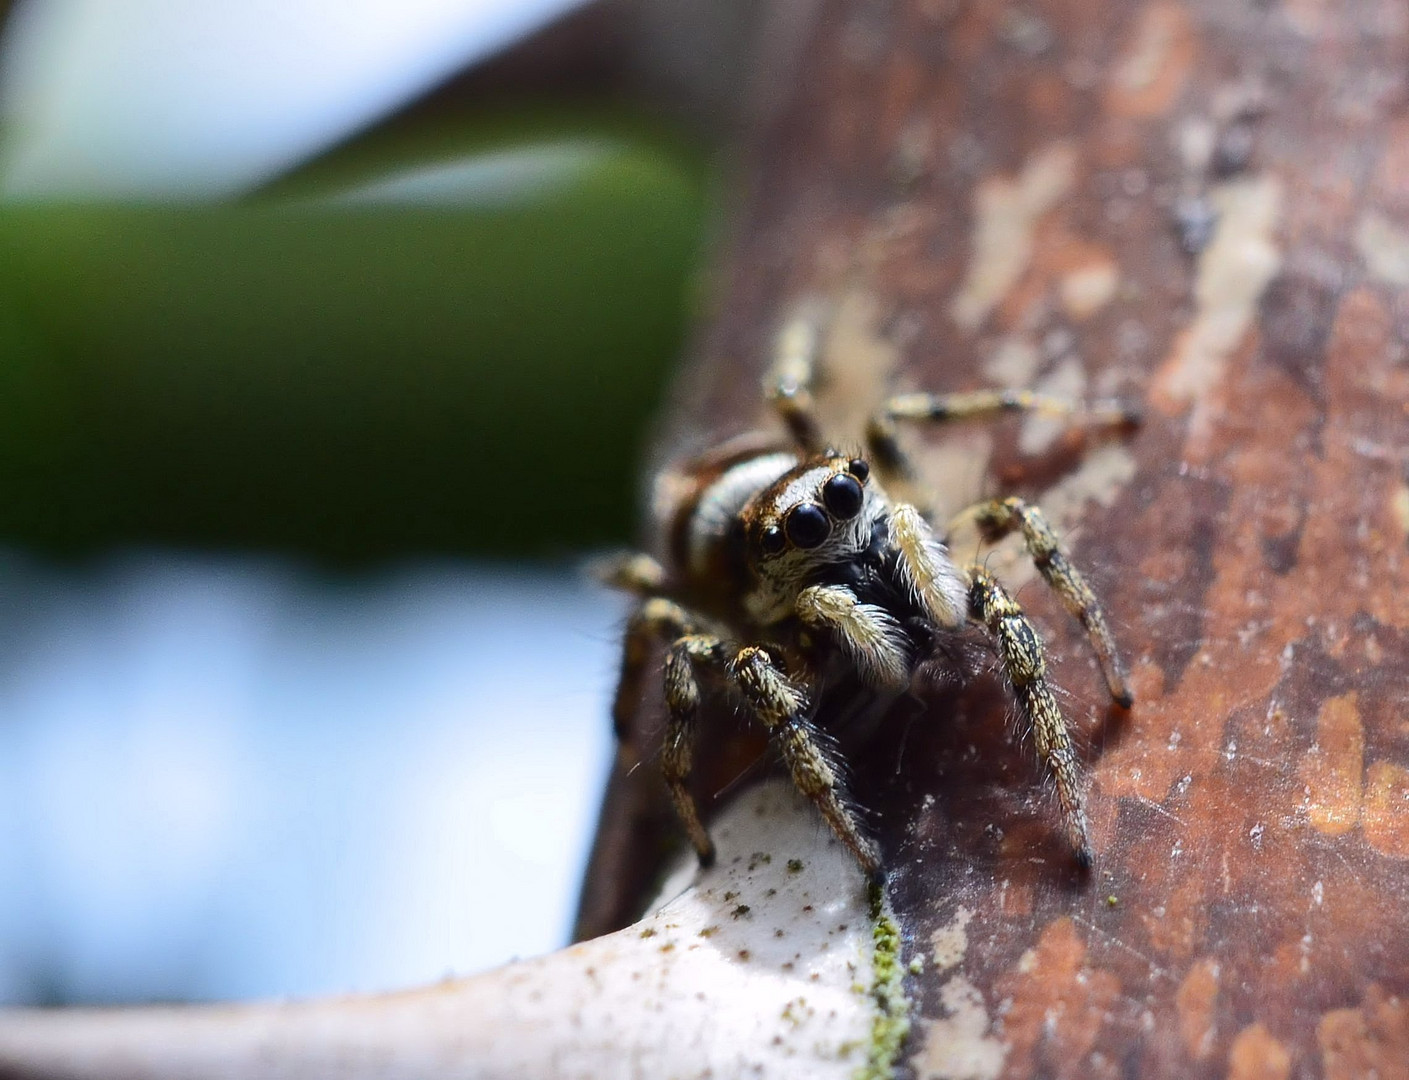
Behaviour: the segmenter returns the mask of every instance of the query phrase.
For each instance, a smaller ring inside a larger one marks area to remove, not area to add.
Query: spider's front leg
[[[1053,775],[1069,840],[1079,864],[1084,868],[1091,866],[1092,856],[1079,767],[1066,722],[1058,706],[1047,678],[1045,652],[1040,638],[1019,605],[1007,593],[1002,586],[983,566],[973,565],[966,570],[970,581],[969,601],[973,617],[987,628],[995,641],[1001,663],[1042,760]]]
[[[1028,552],[1039,572],[1070,614],[1080,622],[1096,655],[1112,699],[1120,706],[1128,708],[1133,704],[1133,694],[1123,662],[1117,650],[1099,602],[1083,576],[1072,564],[1040,509],[1018,498],[1005,498],[981,504],[959,516],[973,515],[987,540],[997,540],[1015,531],[1021,532]]]
[[[1010,412],[1024,412],[1066,418],[1098,427],[1128,429],[1140,423],[1139,411],[1124,403],[1107,401],[1079,405],[1030,391],[1017,389],[994,389],[943,394],[919,392],[897,394],[886,401],[868,423],[865,436],[869,458],[889,486],[919,507],[928,520],[934,512],[930,494],[918,484],[916,471],[909,456],[899,444],[900,423],[926,423],[937,424],[978,419],[989,420]]]
[[[751,645],[740,650],[730,665],[730,673],[745,700],[779,750],[798,789],[814,803],[841,842],[849,849],[871,881],[878,881],[884,876],[879,854],[873,842],[863,833],[855,813],[843,797],[840,775],[820,735],[807,717],[808,699],[803,690],[790,680],[765,649]]]

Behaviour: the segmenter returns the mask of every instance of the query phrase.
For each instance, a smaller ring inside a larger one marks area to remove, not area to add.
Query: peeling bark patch
[[[1285,1047],[1269,1033],[1261,1023],[1255,1023],[1241,1030],[1233,1043],[1229,1056],[1228,1080],[1287,1080],[1291,1070],[1291,1056]]]
[[[1395,521],[1406,539],[1409,539],[1409,487],[1401,483],[1396,488],[1391,498],[1391,510]]]
[[[1033,387],[1041,393],[1063,401],[1080,402],[1086,393],[1087,379],[1081,363],[1073,357],[1068,357]],[[1019,450],[1025,455],[1036,456],[1045,452],[1063,433],[1071,429],[1071,419],[1034,413],[1025,418],[1018,439]]]
[[[1228,359],[1253,324],[1261,295],[1280,267],[1281,255],[1272,238],[1282,198],[1280,183],[1266,176],[1222,184],[1209,193],[1220,219],[1212,240],[1200,255],[1194,289],[1195,315],[1193,322],[1176,338],[1172,351],[1156,376],[1153,392],[1154,405],[1170,415],[1189,404],[1201,405],[1223,380]]]
[[[1397,226],[1382,214],[1368,210],[1358,221],[1354,237],[1356,248],[1370,276],[1379,281],[1399,287],[1409,285],[1409,232]]]
[[[840,298],[826,328],[826,338],[819,373],[818,409],[824,430],[840,437],[860,440],[866,422],[888,395],[893,374],[900,362],[900,349],[879,331],[880,307],[874,293],[856,288]]]
[[[1336,1010],[1326,1013],[1317,1025],[1317,1036],[1321,1051],[1322,1068],[1325,1080],[1361,1080],[1368,1077],[1377,1077],[1381,1080],[1406,1080],[1409,1076],[1409,1004],[1372,984],[1367,991],[1361,1007]]]
[[[965,430],[956,432],[939,443],[922,450],[918,458],[921,464],[921,477],[937,479],[929,493],[933,496],[938,520],[947,520],[981,498],[986,488],[995,440],[993,434],[978,425]]]
[[[1017,282],[1031,262],[1034,248],[1034,232],[1037,221],[1071,190],[1076,178],[1077,156],[1073,146],[1058,142],[1034,154],[1016,179],[993,177],[979,185],[975,197],[975,216],[971,259],[964,281],[950,305],[951,316],[962,329],[971,332],[978,329]]]
[[[1104,1026],[1114,1014],[1121,992],[1121,981],[1110,971],[1092,968],[1087,964],[1087,948],[1072,919],[1064,916],[1046,925],[1035,947],[1023,954],[1015,971],[1000,981],[997,993],[1012,999],[1004,1020],[1004,1033],[1009,1045],[1008,1073],[1015,1076],[1064,1075],[1070,1063],[1088,1059]]]
[[[1175,1002],[1179,1020],[1179,1029],[1188,1053],[1197,1061],[1205,1059],[1212,1051],[1216,1034],[1214,1012],[1219,988],[1220,966],[1213,958],[1206,958],[1193,965],[1176,992]]]
[[[1409,769],[1394,762],[1376,761],[1368,767],[1362,814],[1362,826],[1367,843],[1380,854],[1392,858],[1409,859]]]
[[[1038,370],[1041,358],[1036,346],[1026,339],[1014,337],[1003,340],[983,366],[984,374],[998,386],[1026,387],[1030,385]]]
[[[1354,828],[1359,819],[1364,746],[1364,736],[1356,693],[1329,698],[1322,706],[1318,717],[1316,743],[1302,758],[1300,774],[1308,789],[1308,817],[1314,828],[1326,835],[1340,835]]]
[[[950,923],[934,932],[931,937],[931,944],[933,948],[932,959],[937,970],[942,971],[954,966],[961,962],[967,950],[967,928],[974,914],[970,909],[960,906]]]
[[[1102,507],[1110,507],[1135,476],[1136,462],[1130,450],[1122,444],[1107,444],[1088,453],[1079,467],[1043,493],[1036,501],[1063,542],[1082,521],[1087,511],[1087,504],[1093,502]],[[986,558],[988,565],[1001,577],[1009,591],[1014,593],[1038,578],[1039,572],[1019,537],[1008,537],[993,548]]]
[[[1063,276],[1060,283],[1060,297],[1063,309],[1068,316],[1076,321],[1084,321],[1105,307],[1115,296],[1119,282],[1119,270],[1113,261],[1099,261],[1070,271]]]
[[[940,1000],[946,1015],[940,1019],[927,1021],[924,1045],[911,1062],[919,1080],[995,1080],[1001,1073],[1007,1054],[1007,1046],[1002,1040],[990,1034],[991,1021],[981,993],[972,983],[961,975],[954,975],[940,988]]]
[[[1106,107],[1112,114],[1133,117],[1155,117],[1167,112],[1186,82],[1194,59],[1195,41],[1190,19],[1181,3],[1158,2],[1146,6],[1139,17],[1132,39],[1120,55],[1110,81]]]
[[[577,1007],[590,1038],[613,1044],[618,1057],[625,1046],[642,1075],[667,1075],[679,1065],[684,1045],[693,1071],[777,1078],[826,1076],[849,1080],[866,1060],[879,1013],[875,987],[891,972],[879,930],[873,937],[865,886],[848,852],[816,822],[811,804],[787,781],[774,779],[745,791],[717,817],[710,830],[719,848],[715,867],[701,872],[692,853],[683,859],[662,885],[655,910],[632,928],[576,947],[586,955],[597,955],[598,982]],[[632,1016],[672,1015],[670,1032],[632,1028]],[[713,1001],[708,1011],[695,1008],[693,994],[707,987]],[[632,966],[650,975],[650,985],[627,981]],[[807,872],[793,873],[789,864],[801,861]],[[505,1071],[505,1075],[535,1075],[534,1070]]]
[[[1088,503],[1092,502],[1103,508],[1110,508],[1136,475],[1137,464],[1131,452],[1124,444],[1112,443],[1098,448],[1087,454],[1080,467],[1044,493],[1040,501],[1044,511],[1055,526],[1068,531],[1075,527],[1085,515]]]

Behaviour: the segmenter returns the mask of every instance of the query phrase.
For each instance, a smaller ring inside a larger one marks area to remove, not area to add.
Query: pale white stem
[[[713,825],[719,860],[707,874],[685,865],[667,882],[654,912],[624,931],[487,973],[402,993],[296,1002],[117,1010],[19,1010],[0,1013],[0,1075],[113,1080],[413,1080],[713,1076],[754,1076],[768,1080],[849,1078],[866,1059],[872,1032],[872,929],[863,881],[853,860],[788,783],[775,781],[745,793]]]

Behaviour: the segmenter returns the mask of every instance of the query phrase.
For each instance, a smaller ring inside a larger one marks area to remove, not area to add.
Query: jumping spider
[[[867,427],[865,457],[840,453],[822,441],[812,402],[812,362],[806,351],[784,350],[765,384],[767,396],[790,432],[791,444],[757,435],[735,439],[660,477],[657,513],[669,549],[665,566],[645,555],[625,556],[606,574],[610,582],[643,598],[629,621],[614,714],[618,737],[625,740],[653,640],[669,642],[664,667],[664,692],[668,715],[660,761],[671,799],[702,865],[711,865],[715,850],[688,784],[704,689],[723,685],[764,727],[795,781],[872,880],[883,877],[880,856],[840,786],[840,771],[814,721],[819,695],[839,663],[877,694],[905,692],[920,662],[971,624],[986,629],[1039,755],[1055,781],[1068,841],[1080,866],[1090,866],[1091,852],[1078,760],[1047,675],[1043,643],[1020,607],[982,564],[959,566],[920,508],[887,496],[881,479],[901,485],[914,474],[895,437],[898,422],[943,422],[1024,410],[1073,415],[1072,405],[1025,391],[1000,390],[941,395],[909,392],[889,399]],[[1113,701],[1128,708],[1132,694],[1101,608],[1081,574],[1072,566],[1040,510],[1018,498],[1003,498],[977,504],[954,520],[972,519],[988,541],[1019,531],[1040,574],[1086,631]],[[1107,405],[1084,411],[1096,423],[1131,424],[1136,418],[1121,406]]]

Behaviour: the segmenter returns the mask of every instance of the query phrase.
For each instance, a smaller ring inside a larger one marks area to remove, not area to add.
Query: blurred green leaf
[[[497,144],[470,154],[447,144],[390,167],[314,171],[249,202],[220,206],[0,205],[0,535],[52,549],[80,550],[117,541],[297,548],[341,561],[418,551],[535,552],[625,538],[633,515],[638,440],[678,346],[702,217],[702,181],[697,164],[647,141],[581,135]]]

